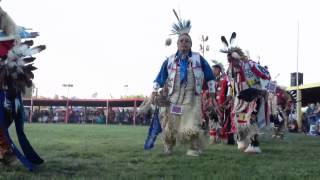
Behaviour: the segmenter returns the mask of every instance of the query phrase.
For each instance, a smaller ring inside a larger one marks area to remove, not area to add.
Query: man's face
[[[178,49],[181,52],[186,52],[190,51],[192,46],[192,42],[189,36],[187,35],[181,35],[179,38],[177,43]]]
[[[240,60],[238,59],[233,58],[229,53],[227,57],[229,64],[231,64],[235,67],[238,68],[240,65]]]
[[[227,57],[229,63],[232,63],[235,59],[230,55],[232,54],[228,54]]]
[[[213,68],[213,72],[215,76],[219,76],[221,71],[220,70],[219,68],[215,67]]]

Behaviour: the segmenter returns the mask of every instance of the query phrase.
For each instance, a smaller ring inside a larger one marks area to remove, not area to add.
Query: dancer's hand
[[[150,103],[155,104],[157,94],[159,93],[155,92],[152,92],[151,97],[150,95],[151,101],[152,102]]]

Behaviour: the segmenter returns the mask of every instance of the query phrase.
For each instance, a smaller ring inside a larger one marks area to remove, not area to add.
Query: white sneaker
[[[244,151],[247,147],[246,143],[243,141],[237,141],[238,148],[240,151]]]
[[[186,154],[186,155],[191,156],[198,157],[200,154],[198,150],[191,150],[189,149]]]
[[[261,153],[261,150],[259,146],[255,147],[251,145],[250,144],[244,152],[249,153],[257,153],[255,154]]]

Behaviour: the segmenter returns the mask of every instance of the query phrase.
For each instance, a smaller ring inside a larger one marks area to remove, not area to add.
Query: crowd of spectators
[[[106,113],[106,109],[98,108],[75,108],[69,110],[68,123],[77,123],[82,124],[86,123],[97,124],[120,124],[129,125],[134,124],[134,115],[135,115],[135,125],[149,125],[151,120],[151,116],[148,112],[147,114],[134,114],[134,109],[132,108],[109,108],[107,116]],[[320,135],[320,103],[310,103],[303,114],[302,123],[302,131],[310,135]],[[41,110],[37,109],[33,111],[31,119],[32,122],[47,123],[64,123],[66,119],[66,110],[59,108],[54,108],[50,109],[45,109]],[[298,132],[298,124],[296,120],[296,114],[294,108],[288,113],[288,128],[289,132]],[[25,121],[29,121],[30,115],[30,111],[26,108],[26,116]]]
[[[302,124],[301,128],[302,132],[303,132],[309,135],[313,135],[315,136],[320,135],[320,103],[310,103],[304,110],[302,116]],[[294,110],[290,112],[288,118],[288,128],[289,132],[298,132],[298,126],[295,110]]]
[[[134,112],[132,108],[115,108],[117,109],[113,109],[109,110],[108,121],[108,123],[113,124],[133,124],[133,122]],[[150,118],[146,117],[148,116],[144,114],[136,114],[135,123],[138,125],[148,125],[150,122]]]
[[[312,103],[308,104],[308,106],[304,115],[303,122],[303,123],[306,128],[305,127],[305,132],[306,132],[310,135],[320,135],[320,104],[319,102],[317,103]]]
[[[106,114],[107,110],[99,108],[75,108],[69,110],[68,123],[81,123],[104,124],[125,124],[127,125],[134,124],[134,108],[109,108],[107,116]],[[32,122],[47,123],[61,123],[65,122],[66,118],[66,109],[54,108],[56,109],[45,109],[41,110],[37,109],[33,111],[31,119]],[[136,114],[135,123],[137,125],[149,125],[150,121],[150,116],[143,114]],[[27,115],[25,120],[28,121],[31,114],[29,110],[25,110]]]

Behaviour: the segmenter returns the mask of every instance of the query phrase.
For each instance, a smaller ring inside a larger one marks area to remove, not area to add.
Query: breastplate
[[[173,88],[173,92],[170,98],[170,102],[176,104],[185,104],[192,103],[193,99],[195,95],[195,79],[194,74],[192,70],[192,67],[189,66],[187,70],[188,71],[187,78],[187,82],[181,84],[180,81],[180,69],[178,69],[176,73],[174,86]]]

